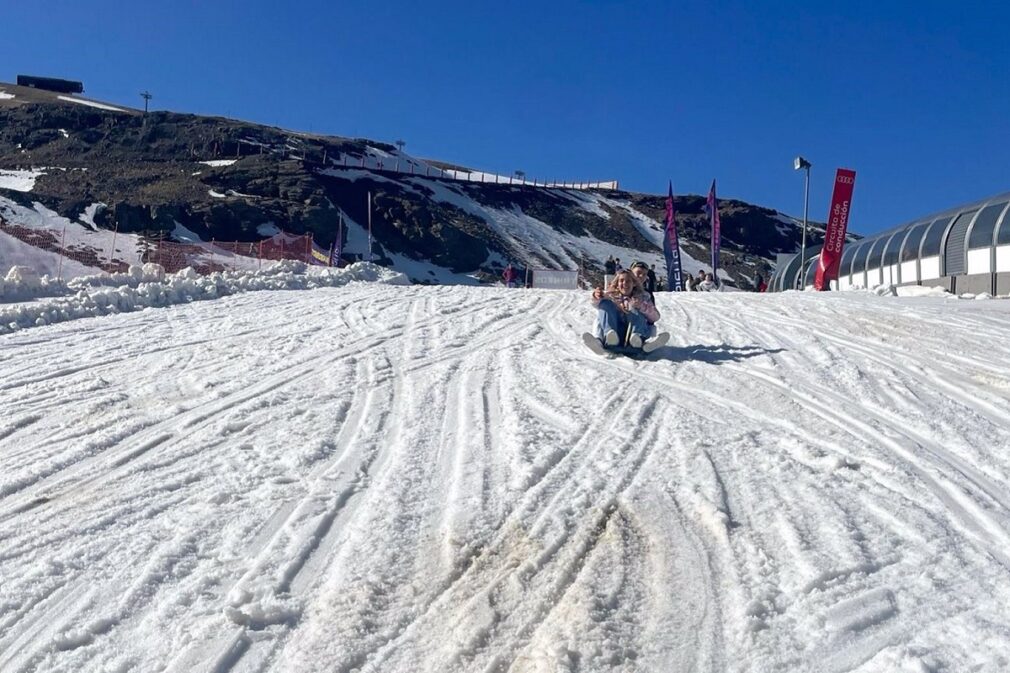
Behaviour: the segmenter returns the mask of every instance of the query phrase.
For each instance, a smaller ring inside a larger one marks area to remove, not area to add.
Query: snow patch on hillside
[[[5,189],[22,192],[31,192],[34,188],[37,178],[45,174],[45,171],[40,169],[0,169],[0,189]]]
[[[375,257],[384,256],[391,260],[393,270],[403,274],[414,282],[424,284],[478,285],[479,281],[474,275],[453,272],[446,268],[424,260],[418,260],[386,250],[373,238],[374,253]],[[345,214],[344,225],[346,241],[342,251],[343,256],[358,256],[363,260],[368,260],[368,229]]]
[[[118,233],[94,227],[93,222],[85,223],[68,220],[36,201],[31,209],[0,196],[0,216],[9,224],[13,224],[37,230],[50,232],[58,241],[63,241],[67,250],[93,254],[99,260],[111,261],[113,241],[117,247],[114,254],[116,260],[130,265],[141,264],[144,246],[140,237],[135,234]],[[86,217],[92,205],[85,212]]]
[[[108,111],[125,112],[123,109],[112,106],[94,101],[76,98],[61,95],[56,97],[60,100]]]
[[[0,231],[0,274],[6,274],[13,267],[20,266],[30,268],[40,275],[48,275],[56,278],[58,274],[65,278],[101,273],[101,269],[85,265],[76,261],[64,258],[61,263],[59,253],[42,249],[24,242],[3,231]],[[0,290],[0,302],[12,300],[13,295]]]
[[[91,204],[85,208],[85,211],[77,218],[94,231],[99,231],[99,227],[95,224],[94,219],[97,214],[107,208],[107,204],[99,202]]]

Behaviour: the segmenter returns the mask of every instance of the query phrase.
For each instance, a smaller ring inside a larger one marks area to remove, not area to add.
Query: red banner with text
[[[837,169],[824,243],[821,251],[815,278],[814,286],[816,290],[828,289],[830,281],[838,278],[839,266],[845,241],[855,178],[855,170]]]

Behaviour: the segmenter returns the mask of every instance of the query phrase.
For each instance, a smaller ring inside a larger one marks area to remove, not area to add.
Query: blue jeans
[[[624,313],[612,300],[604,299],[598,303],[598,312],[595,327],[595,335],[602,340],[607,331],[614,330],[620,339],[620,344],[624,345],[629,325],[632,333],[639,334],[644,340],[650,336],[652,326],[648,322],[644,315],[636,311]]]

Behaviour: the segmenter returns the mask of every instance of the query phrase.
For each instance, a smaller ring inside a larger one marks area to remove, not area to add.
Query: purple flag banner
[[[676,226],[672,186],[672,180],[669,184],[668,198],[666,204],[666,225],[664,239],[664,252],[667,270],[667,288],[671,291],[683,291],[683,279],[679,246],[679,241]]]
[[[706,211],[709,217],[711,228],[711,262],[713,279],[718,286],[719,284],[718,276],[720,245],[720,221],[716,196],[716,182],[714,179],[706,202]]]

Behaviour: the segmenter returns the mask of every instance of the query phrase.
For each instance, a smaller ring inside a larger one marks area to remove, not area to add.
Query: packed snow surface
[[[309,290],[248,292],[209,301],[75,320],[0,336],[0,671],[544,672],[555,671],[1006,671],[1010,664],[1010,301],[878,296],[870,293],[662,293],[657,300],[672,342],[644,360],[596,357],[578,339],[594,317],[586,293],[352,283]]]

